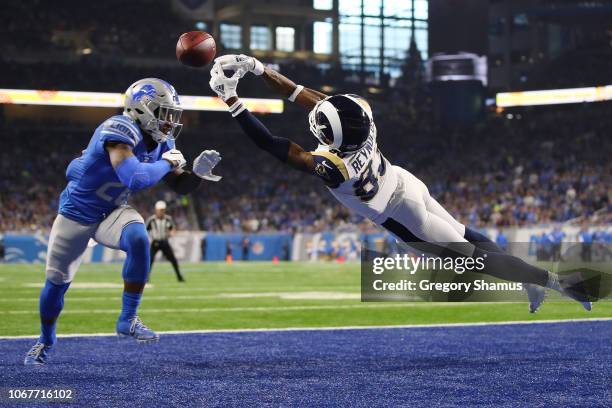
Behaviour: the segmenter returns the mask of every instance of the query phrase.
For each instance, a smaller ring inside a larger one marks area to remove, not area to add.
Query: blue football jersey
[[[148,152],[140,129],[135,122],[126,116],[116,115],[103,122],[95,131],[86,149],[82,152],[81,156],[71,161],[67,168],[66,173],[68,184],[61,194],[59,206],[59,213],[73,220],[83,224],[88,224],[100,222],[119,206],[126,203],[130,192],[128,188],[121,183],[111,164],[109,155],[104,147],[106,142],[118,142],[127,144],[133,147],[133,153],[140,162],[155,162],[161,159],[162,154],[174,148],[174,140],[169,140],[159,145],[152,151]]]

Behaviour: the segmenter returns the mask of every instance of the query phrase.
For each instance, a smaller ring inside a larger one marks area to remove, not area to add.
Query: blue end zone
[[[44,367],[24,367],[22,361],[33,340],[0,340],[0,386],[36,388],[71,387],[75,389],[77,406],[160,406],[259,405],[264,404],[306,406],[477,406],[577,406],[581,407],[606,406],[611,402],[612,321],[551,324],[360,330],[221,333],[163,335],[159,344],[142,345],[109,337],[61,338],[49,365]]]

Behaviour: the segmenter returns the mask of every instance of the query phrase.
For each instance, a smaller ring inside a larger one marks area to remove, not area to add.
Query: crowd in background
[[[532,109],[519,112],[492,114],[476,126],[468,128],[436,129],[426,120],[401,114],[401,107],[393,109],[380,102],[373,103],[381,151],[392,163],[406,168],[426,183],[431,193],[461,222],[477,227],[494,226],[504,227],[563,222],[609,207],[612,169],[608,131],[612,125],[608,104]],[[146,215],[152,212],[151,206],[158,198],[170,202],[170,211],[182,229],[202,229],[210,231],[312,231],[335,230],[356,226],[368,230],[372,225],[339,204],[317,178],[290,169],[253,145],[226,113],[202,113],[204,119],[198,129],[186,129],[176,144],[192,160],[202,149],[216,149],[224,156],[216,171],[224,179],[217,183],[205,182],[194,196],[180,198],[162,186],[134,194],[130,202]],[[65,184],[65,166],[86,146],[93,130],[83,127],[55,129],[51,127],[14,127],[2,130],[6,148],[0,152],[0,231],[48,230],[56,212],[59,194]],[[307,148],[315,148],[315,139],[309,134],[305,113],[292,105],[283,115],[269,115],[261,118],[275,133],[291,138]]]
[[[136,0],[128,2],[121,0],[107,0],[102,3],[90,3],[84,8],[82,2],[74,0],[55,0],[52,6],[46,6],[46,0],[34,0],[26,2],[16,0],[4,1],[2,7],[5,18],[0,28],[0,46],[4,53],[16,52],[21,54],[42,49],[56,53],[64,51],[81,51],[86,48],[94,49],[102,53],[119,55],[160,56],[172,55],[177,38],[186,24],[171,10],[171,3],[151,0]],[[156,41],[149,41],[153,35]]]
[[[433,118],[431,98],[424,84],[417,82],[417,69],[407,61],[408,73],[392,87],[383,84],[370,94],[367,80],[339,69],[324,69],[308,62],[280,61],[280,71],[301,83],[321,90],[333,84],[333,92],[361,93],[372,103],[381,151],[394,164],[406,168],[426,183],[431,193],[460,221],[471,226],[521,226],[542,223],[557,223],[591,215],[610,206],[612,147],[608,139],[611,126],[610,103],[489,112],[473,126],[442,126]],[[144,0],[129,2],[110,0],[103,7],[115,6],[122,12],[100,15],[93,12],[75,19],[70,6],[75,0],[61,0],[52,7],[38,7],[12,0],[3,6],[8,18],[0,28],[0,62],[2,66],[2,88],[49,89],[120,92],[137,79],[150,76],[161,77],[174,84],[180,94],[210,95],[207,71],[187,68],[173,61],[174,42],[186,25],[169,8],[169,3]],[[164,198],[180,229],[202,229],[210,231],[318,231],[351,228],[372,229],[372,225],[336,202],[319,180],[288,168],[255,147],[225,113],[202,112],[196,127],[186,126],[177,145],[192,160],[202,149],[217,149],[224,157],[216,172],[224,177],[220,183],[207,182],[191,197],[178,197],[162,186],[133,195],[130,202],[145,215],[151,214],[154,201]],[[65,184],[65,167],[87,144],[95,126],[75,125],[64,119],[20,122],[0,116],[0,130],[5,148],[0,151],[0,231],[48,231],[57,211],[58,197]],[[609,73],[610,60],[595,48],[578,51],[580,58],[570,53],[531,76],[529,87],[553,87],[566,84],[587,85]],[[276,134],[291,138],[309,150],[315,147],[314,138],[310,136],[305,111],[288,105],[285,113],[261,118]],[[255,78],[244,78],[238,89],[242,96],[271,97],[272,93]],[[160,25],[147,26],[151,13],[168,15]],[[148,37],[152,29],[158,34],[153,44]],[[135,21],[147,28],[134,30]],[[31,58],[33,52],[47,57]]]

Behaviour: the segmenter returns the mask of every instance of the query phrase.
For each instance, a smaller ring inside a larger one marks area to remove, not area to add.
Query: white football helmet
[[[155,78],[146,78],[133,83],[127,90],[125,94],[124,110],[124,114],[131,118],[158,143],[162,143],[169,139],[176,139],[181,131],[182,127],[180,120],[183,110],[180,106],[179,98],[174,87],[167,82],[163,80]]]

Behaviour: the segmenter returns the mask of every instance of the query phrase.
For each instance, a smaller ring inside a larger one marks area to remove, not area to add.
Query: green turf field
[[[387,325],[565,319],[607,317],[612,317],[612,302],[598,302],[591,313],[585,312],[577,303],[570,301],[548,301],[536,315],[527,313],[527,303],[409,303],[403,302],[361,303],[359,299],[360,289],[359,264],[313,263],[235,263],[230,265],[219,263],[185,264],[183,268],[187,283],[177,283],[168,263],[155,264],[150,285],[146,290],[140,313],[146,324],[158,331],[179,330],[347,326]],[[88,264],[81,267],[71,288],[67,294],[64,311],[58,325],[58,333],[109,333],[114,331],[114,323],[121,307],[121,264]],[[0,269],[0,336],[33,335],[38,333],[38,295],[44,279],[43,265],[19,265],[1,264]]]

